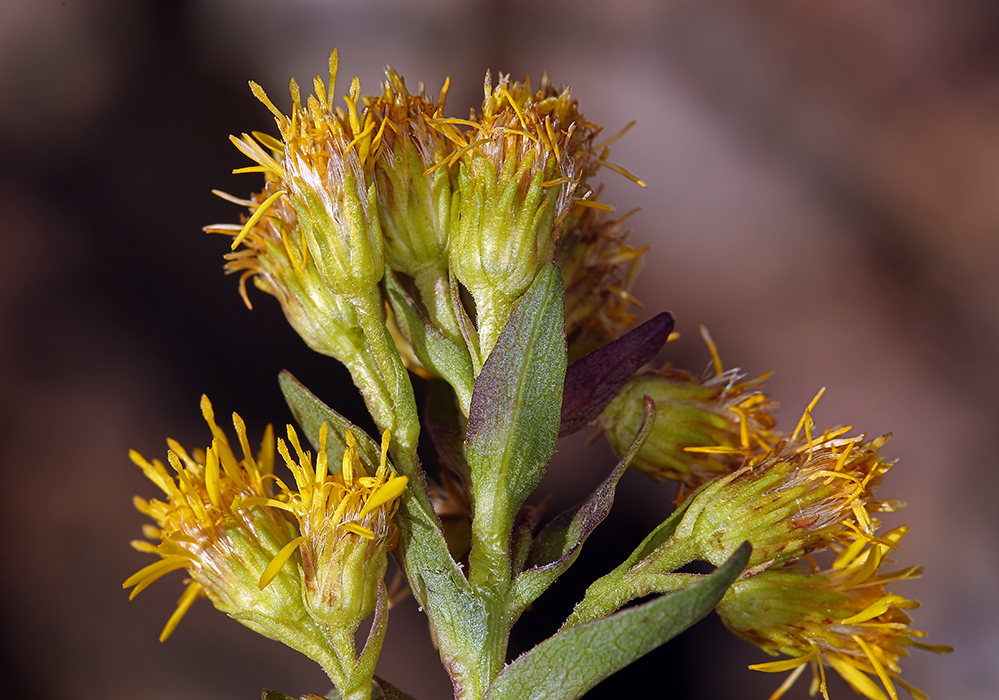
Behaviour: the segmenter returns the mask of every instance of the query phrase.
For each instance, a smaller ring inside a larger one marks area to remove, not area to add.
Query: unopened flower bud
[[[370,475],[360,461],[354,436],[348,432],[341,467],[336,473],[330,474],[325,444],[327,432],[324,423],[315,461],[302,447],[293,428],[288,427],[288,438],[296,453],[293,457],[283,439],[278,441],[278,450],[294,477],[298,490],[284,493],[286,507],[298,522],[300,534],[274,562],[276,571],[296,547],[301,557],[305,586],[305,601],[310,614],[316,621],[331,628],[353,633],[364,619],[374,612],[379,585],[383,581],[387,565],[387,552],[395,543],[399,533],[391,520],[408,479],[395,473],[387,463],[388,432],[383,436],[381,465]]]
[[[383,94],[371,102],[369,109],[382,136],[374,167],[384,240],[384,254],[389,267],[417,279],[425,269],[432,268],[446,278],[452,193],[449,172],[446,167],[435,167],[449,155],[450,143],[431,123],[441,116],[446,95],[447,83],[437,104],[422,95],[410,95],[402,78],[389,66],[383,86]]]
[[[254,94],[274,114],[282,140],[258,133],[231,139],[237,148],[257,164],[235,172],[262,172],[268,180],[267,198],[255,204],[252,214],[235,235],[233,251],[250,236],[284,245],[289,259],[297,258],[300,269],[310,266],[332,293],[354,298],[370,297],[384,273],[383,248],[373,173],[373,157],[378,145],[372,115],[366,111],[359,113],[360,87],[356,77],[346,98],[346,114],[333,107],[337,61],[335,52],[331,55],[329,87],[316,77],[315,92],[303,107],[297,83],[291,81],[292,111],[290,118],[277,109],[260,86],[251,82]],[[278,218],[277,235],[258,225],[268,216]],[[263,247],[251,240],[247,247],[257,256]],[[275,206],[283,202],[290,206]]]
[[[487,355],[508,318],[514,302],[529,288],[539,271],[551,263],[555,255],[562,225],[575,204],[572,197],[582,175],[585,153],[574,148],[588,127],[579,118],[567,90],[559,95],[545,82],[545,90],[532,94],[529,84],[509,83],[509,76],[502,76],[495,90],[487,73],[482,114],[466,140],[455,132],[458,168],[457,183],[459,214],[450,242],[450,268],[456,278],[468,289],[475,301],[483,357]]]
[[[772,415],[777,403],[760,391],[763,378],[744,381],[731,372],[723,372],[706,381],[699,381],[686,371],[669,369],[643,373],[630,380],[599,417],[598,422],[615,453],[620,456],[626,453],[642,425],[644,397],[649,396],[656,403],[656,419],[649,436],[632,461],[631,466],[645,472],[655,479],[672,479],[694,488],[715,477],[732,472],[740,466],[748,452],[765,448],[775,422]],[[704,451],[692,451],[688,448],[708,448]]]
[[[629,293],[641,266],[642,256],[646,248],[636,249],[625,244],[629,234],[620,230],[627,216],[610,220],[604,210],[582,206],[570,217],[560,243],[556,262],[562,272],[565,290],[565,329],[569,364],[618,337],[637,320],[630,307],[639,303]]]

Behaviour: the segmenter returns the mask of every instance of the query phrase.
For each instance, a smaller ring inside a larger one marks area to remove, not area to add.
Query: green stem
[[[632,600],[649,594],[674,592],[704,577],[700,575],[672,573],[697,558],[691,552],[686,540],[677,541],[675,537],[670,537],[651,554],[633,564],[630,559],[613,571],[591,584],[584,596],[563,625],[564,629],[612,614]]]

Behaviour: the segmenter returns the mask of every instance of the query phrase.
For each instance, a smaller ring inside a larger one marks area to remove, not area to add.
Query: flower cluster
[[[198,596],[208,597],[217,608],[264,635],[279,640],[319,661],[335,677],[355,664],[352,636],[362,620],[374,612],[387,566],[387,554],[398,535],[392,519],[409,479],[396,474],[386,461],[390,434],[383,435],[381,462],[370,475],[361,462],[355,437],[347,431],[340,470],[332,474],[328,471],[327,425],[323,423],[315,465],[290,425],[287,434],[297,458],[291,456],[284,440],[277,439],[277,449],[293,475],[297,489],[288,488],[274,473],[275,439],[269,426],[257,457],[251,454],[242,418],[232,414],[243,457],[238,460],[224,431],[216,424],[211,403],[204,396],[200,406],[214,438],[209,449],[190,455],[174,440],[169,440],[168,462],[177,476],[173,477],[160,460],[149,462],[133,451],[132,459],[167,496],[165,501],[136,498],[136,507],[156,523],[142,530],[151,541],[133,541],[134,548],[162,557],[124,581],[124,587],[134,587],[132,597],[165,574],[178,569],[186,570],[192,579],[160,638],[166,640]],[[349,649],[341,648],[344,637],[350,638]]]
[[[701,331],[714,362],[702,379],[674,367],[643,369],[670,337],[674,321],[665,313],[634,329],[632,288],[645,248],[634,248],[591,181],[600,167],[643,182],[607,159],[612,138],[596,144],[601,128],[585,120],[569,90],[486,75],[482,105],[465,119],[445,116],[448,80],[437,99],[410,89],[391,67],[379,95],[363,95],[357,77],[338,107],[334,50],[327,80],[317,77],[307,98],[292,80],[287,115],[253,82],[250,89],[275,117],[278,136],[255,132],[230,139],[254,164],[233,171],[263,174],[263,189],[246,199],[218,193],[247,210],[239,223],[206,228],[233,237],[224,269],[240,274],[239,291],[248,307],[247,280],[278,299],[289,322],[311,348],[346,365],[382,437],[379,445],[285,374],[281,386],[314,454],[290,425],[283,440],[268,427],[259,453],[252,453],[242,419],[232,414],[241,454],[237,456],[206,397],[200,406],[213,438],[206,450],[189,453],[171,439],[166,463],[131,457],[166,498],[135,501],[152,522],[135,548],[160,557],[125,581],[133,596],[170,571],[187,571],[189,583],[161,638],[166,639],[198,596],[265,636],[281,641],[320,662],[343,698],[403,697],[373,674],[387,625],[389,551],[421,606],[459,698],[505,700],[528,687],[549,698],[577,697],[618,668],[618,657],[642,655],[660,617],[623,612],[612,625],[593,624],[584,649],[571,628],[614,614],[632,599],[675,592],[649,603],[676,627],[692,623],[715,606],[730,630],[768,652],[792,657],[751,668],[794,672],[772,697],[779,698],[809,664],[816,671],[812,690],[827,696],[826,665],[871,700],[895,699],[901,681],[898,660],[912,647],[946,651],[920,643],[904,611],[917,605],[885,589],[890,582],[919,576],[918,566],[888,574],[878,570],[907,530],[878,535],[881,514],[903,506],[875,495],[892,464],[880,454],[887,436],[871,440],[844,427],[816,432],[809,405],[793,433],[776,429],[777,402],[763,390],[765,379],[725,369],[707,330]],[[574,563],[586,539],[611,508],[618,479],[629,465],[658,481],[678,481],[677,509],[619,567],[591,584],[559,633],[511,664],[506,663],[511,627],[528,607]],[[586,501],[537,530],[544,506],[527,505],[555,452],[556,439],[590,421],[622,461]],[[438,484],[423,472],[422,429],[428,429],[441,466]],[[429,380],[422,422],[410,372]],[[549,672],[556,655],[581,657],[568,674]],[[705,576],[681,570],[693,561],[708,561],[719,569]],[[354,638],[365,619],[372,620],[360,653]]]
[[[131,458],[166,495],[166,501],[135,498],[136,508],[156,523],[143,528],[144,535],[159,544],[137,539],[132,545],[140,551],[157,554],[162,558],[125,580],[124,587],[133,587],[132,598],[163,575],[180,568],[187,571],[192,579],[160,638],[168,638],[197,597],[208,597],[216,607],[256,628],[286,619],[295,620],[302,618],[300,585],[296,575],[285,575],[263,590],[257,585],[269,562],[294,538],[294,528],[278,510],[251,504],[256,500],[269,498],[273,478],[274,446],[273,432],[269,427],[256,459],[250,450],[243,421],[235,413],[233,419],[243,456],[241,460],[236,457],[224,432],[216,424],[211,404],[204,396],[200,406],[214,438],[210,447],[191,456],[175,441],[169,440],[168,461],[176,476],[159,460],[147,461],[133,450]],[[277,636],[280,632],[268,630],[268,636]]]
[[[447,82],[437,100],[409,92],[402,77],[389,67],[381,95],[362,97],[356,77],[346,98],[346,110],[333,106],[338,57],[331,55],[329,84],[318,78],[305,105],[293,80],[291,116],[283,114],[254,82],[252,91],[274,113],[281,139],[257,132],[231,140],[255,164],[235,171],[264,173],[265,189],[246,200],[219,193],[250,210],[242,225],[219,224],[205,229],[234,236],[226,270],[241,273],[240,291],[249,306],[244,283],[252,277],[257,287],[277,297],[291,323],[312,348],[348,363],[372,340],[360,330],[364,314],[382,314],[378,285],[386,268],[411,283],[421,310],[444,336],[474,351],[478,366],[488,354],[513,307],[540,271],[558,257],[576,297],[570,307],[570,333],[588,335],[575,343],[589,350],[617,334],[634,319],[627,315],[628,290],[640,253],[624,246],[618,223],[600,218],[610,207],[595,202],[587,180],[603,165],[641,183],[624,169],[606,161],[608,145],[593,145],[600,128],[584,120],[568,89],[558,91],[544,76],[538,91],[503,74],[494,88],[487,73],[482,110],[466,119],[444,117]],[[400,354],[423,372],[411,349],[400,347]],[[616,294],[619,302],[607,304],[599,321],[594,315]],[[471,297],[470,307],[459,295],[459,284]],[[397,332],[397,343],[408,342]]]
[[[720,440],[716,447],[694,448],[693,454],[738,455],[742,465],[708,482],[690,495],[670,540],[635,568],[665,573],[685,561],[704,560],[719,566],[746,540],[754,547],[743,576],[731,587],[717,610],[734,634],[763,648],[768,654],[789,654],[792,659],[751,666],[762,671],[796,670],[771,698],[780,697],[810,661],[816,673],[813,692],[819,688],[828,699],[823,664],[831,666],[856,690],[872,700],[882,700],[886,697],[866,673],[879,679],[889,696],[896,697],[893,681],[905,686],[916,698],[924,697],[899,678],[898,657],[907,655],[903,647],[913,646],[943,653],[950,649],[911,641],[924,633],[909,629],[909,618],[900,610],[918,605],[883,589],[890,582],[920,575],[918,566],[888,575],[877,572],[887,553],[897,547],[908,528],[901,527],[879,537],[880,522],[876,514],[901,509],[905,503],[875,497],[885,473],[894,465],[879,454],[888,436],[866,441],[863,435],[847,437],[849,426],[815,435],[811,413],[820,391],[790,436],[769,429],[754,435],[746,412],[738,415],[743,434],[739,447]],[[826,549],[839,553],[830,569],[810,574],[799,562],[812,562]],[[695,472],[653,471],[680,480]],[[671,469],[655,452],[649,460]],[[675,451],[666,458],[679,459]]]

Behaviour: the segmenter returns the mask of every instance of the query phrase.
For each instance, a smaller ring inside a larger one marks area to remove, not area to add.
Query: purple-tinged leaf
[[[566,372],[561,415],[560,437],[576,432],[597,418],[633,374],[645,364],[662,348],[674,326],[674,318],[667,312],[662,312],[619,338],[593,351],[570,365]]]

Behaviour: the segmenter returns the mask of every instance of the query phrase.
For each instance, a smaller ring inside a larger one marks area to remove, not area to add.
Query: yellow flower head
[[[327,426],[323,423],[316,459],[303,449],[293,428],[288,425],[288,439],[295,451],[294,458],[283,440],[278,440],[278,450],[294,477],[297,492],[278,481],[281,492],[278,499],[267,502],[288,511],[298,523],[300,536],[290,542],[272,561],[262,581],[265,585],[268,577],[278,575],[296,550],[300,554],[305,585],[305,600],[310,613],[316,620],[354,630],[374,610],[378,585],[383,580],[387,564],[387,551],[396,544],[397,532],[392,519],[408,481],[407,477],[396,474],[386,462],[390,436],[388,430],[383,434],[381,463],[370,475],[360,461],[355,437],[348,431],[345,435],[346,446],[339,471],[330,474],[326,448]]]
[[[133,541],[135,549],[159,555],[161,559],[136,573],[122,584],[133,588],[132,597],[163,575],[174,570],[185,569],[193,578],[160,637],[165,641],[198,596],[207,596],[218,608],[267,636],[279,636],[268,622],[284,619],[292,621],[302,612],[299,576],[291,570],[263,594],[257,584],[267,564],[294,536],[294,528],[278,510],[259,505],[259,501],[270,497],[274,455],[273,431],[268,427],[258,456],[252,456],[242,418],[232,414],[243,457],[237,458],[226,436],[216,423],[209,398],[202,396],[201,409],[214,437],[207,450],[190,455],[176,442],[168,439],[168,459],[173,475],[159,459],[149,462],[133,450],[129,456],[166,495],[166,500],[135,498],[136,508],[156,522],[143,528],[145,536],[159,543]]]
[[[314,80],[315,92],[303,106],[298,85],[292,79],[290,89],[293,104],[290,117],[278,110],[258,84],[250,82],[253,92],[274,115],[282,140],[256,132],[231,139],[237,148],[257,164],[234,172],[263,172],[268,182],[267,197],[251,203],[252,214],[235,236],[234,251],[266,216],[278,217],[278,239],[290,250],[299,249],[306,249],[320,276],[332,293],[353,296],[370,293],[383,274],[382,241],[372,169],[380,135],[374,132],[374,117],[360,105],[360,86],[356,77],[346,98],[346,111],[334,107],[337,55],[334,50],[330,60],[330,76],[328,88],[319,77]],[[265,229],[256,233],[263,238],[274,235]],[[282,200],[291,206],[274,208]],[[209,230],[227,230],[220,226]]]
[[[914,567],[890,574],[878,574],[878,569],[885,555],[901,541],[908,529],[903,526],[874,541],[858,538],[841,552],[830,569],[813,574],[799,567],[771,569],[751,578],[738,580],[727,592],[718,608],[725,625],[738,636],[755,644],[771,655],[786,654],[793,658],[749,666],[755,670],[770,672],[794,671],[772,696],[771,700],[781,697],[809,664],[814,674],[812,694],[819,690],[828,699],[824,666],[834,668],[853,689],[871,700],[897,699],[896,683],[903,686],[917,699],[925,699],[925,695],[900,679],[899,659],[908,655],[908,647],[915,647],[940,653],[950,652],[948,647],[927,645],[914,640],[925,636],[925,632],[909,629],[910,620],[904,610],[918,607],[918,603],[886,592],[885,585],[892,581],[919,577],[922,569]]]
[[[570,363],[618,337],[635,322],[636,318],[630,311],[630,305],[641,306],[629,293],[641,266],[642,256],[647,248],[636,249],[624,244],[629,234],[620,232],[627,217],[611,220],[604,210],[580,206],[570,219],[560,243],[557,261],[562,273],[565,286],[565,329]]]
[[[450,263],[453,274],[474,296],[485,356],[508,317],[509,306],[527,290],[538,272],[553,261],[563,224],[575,205],[573,195],[585,174],[594,168],[590,161],[590,144],[596,128],[583,120],[568,89],[558,93],[545,78],[539,91],[533,92],[529,83],[510,82],[508,75],[502,75],[495,89],[487,72],[482,113],[468,120],[443,119],[433,122],[454,144],[456,151],[441,167],[457,164],[457,187],[460,209],[450,242]],[[458,126],[471,127],[462,134]]]
[[[432,124],[442,117],[449,82],[445,82],[439,101],[435,102],[424,96],[422,86],[418,95],[410,95],[402,76],[389,66],[381,96],[367,99],[368,109],[374,120],[379,138],[374,165],[386,261],[391,268],[418,279],[427,272],[438,278],[447,278],[449,232],[452,213],[451,207],[452,193],[449,169],[435,166],[448,156],[451,142]]]
[[[812,438],[810,414],[807,410],[800,426],[806,426],[803,438],[796,432],[790,439],[779,441],[770,451],[751,458],[739,470],[708,485],[695,495],[677,530],[676,536],[694,542],[699,557],[719,565],[746,539],[754,546],[749,566],[762,568],[803,555],[819,547],[857,537],[872,539],[878,523],[869,512],[889,511],[902,507],[900,502],[876,500],[872,494],[891,465],[877,453],[888,436],[865,442],[862,436],[842,437],[850,428],[843,428]]]
[[[673,369],[645,372],[632,378],[597,420],[612,448],[620,456],[627,452],[643,421],[645,395],[656,402],[657,412],[653,430],[630,464],[656,480],[671,479],[693,489],[716,477],[729,474],[741,467],[747,456],[767,452],[775,441],[774,434],[776,401],[760,390],[768,374],[752,379],[744,379],[738,370],[724,370],[717,349],[706,330],[701,329],[714,361],[714,375],[707,380],[699,380],[686,371]]]

